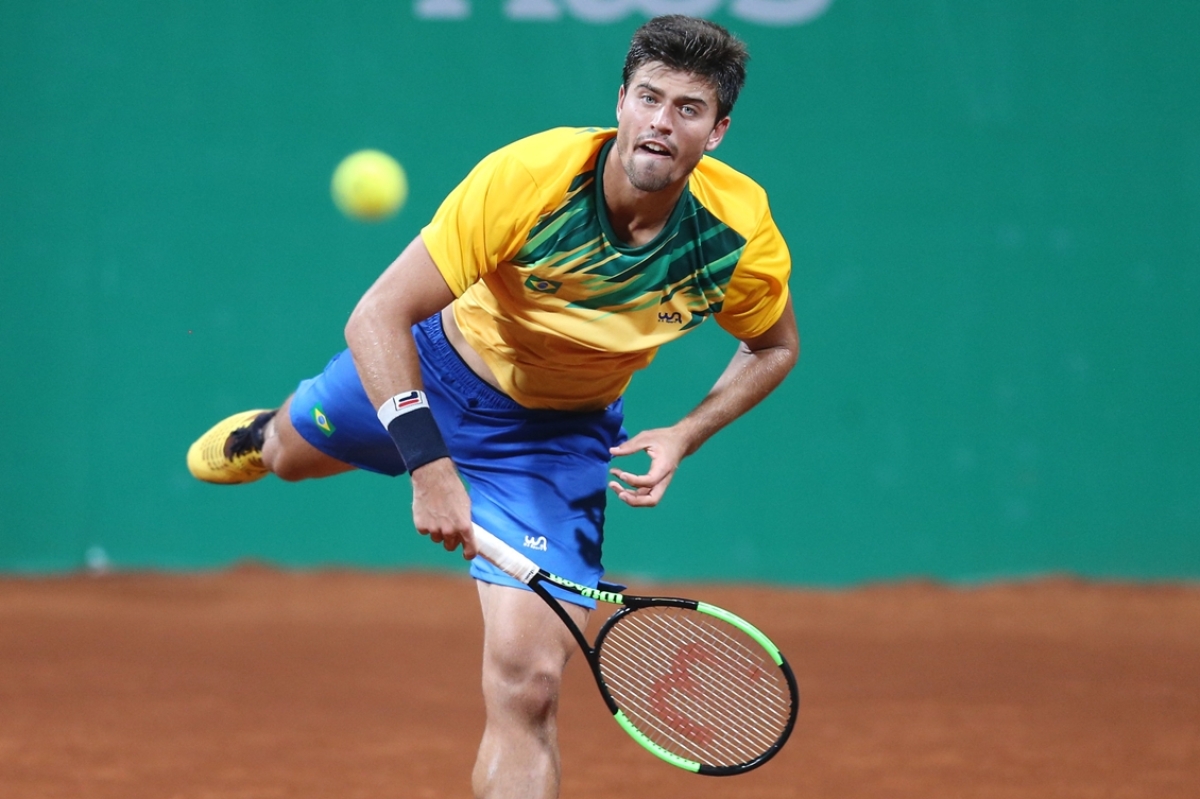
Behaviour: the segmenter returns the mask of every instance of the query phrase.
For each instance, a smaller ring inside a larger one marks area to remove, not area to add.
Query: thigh
[[[374,406],[366,395],[349,351],[345,350],[333,357],[320,375],[300,383],[289,405],[288,420],[297,435],[313,448],[331,458],[361,469],[394,476],[404,473],[405,467],[394,442],[380,423]]]
[[[291,481],[327,477],[355,469],[352,465],[328,455],[309,444],[307,440],[296,431],[289,414],[293,398],[289,397],[269,424],[263,448],[263,460],[269,470],[282,479]]]
[[[527,590],[477,581],[484,622],[485,677],[504,680],[523,680],[533,676],[558,680],[568,659],[579,646],[565,625],[537,594]],[[579,605],[563,604],[565,609],[581,630],[586,627],[589,611]]]

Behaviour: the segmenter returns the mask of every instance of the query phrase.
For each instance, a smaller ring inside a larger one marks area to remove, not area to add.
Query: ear
[[[625,87],[623,83],[619,89],[616,110],[616,116],[619,121],[625,95]]]
[[[705,146],[705,151],[711,151],[715,150],[722,140],[731,122],[731,118],[727,116],[718,122],[709,136]]]

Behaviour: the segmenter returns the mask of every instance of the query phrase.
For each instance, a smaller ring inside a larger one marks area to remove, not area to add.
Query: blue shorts
[[[611,447],[626,440],[621,399],[599,412],[574,412],[526,409],[476,376],[446,340],[439,313],[413,327],[427,398],[456,466],[468,485],[474,521],[521,551],[545,569],[582,585],[595,586],[602,576],[601,549]],[[290,405],[290,421],[305,440],[323,453],[359,468],[394,476],[405,472],[403,461],[365,392],[348,350],[333,357],[322,374],[299,384]],[[488,583],[524,587],[483,559],[473,560],[470,574]],[[593,601],[552,588],[556,596],[586,607],[595,607]]]

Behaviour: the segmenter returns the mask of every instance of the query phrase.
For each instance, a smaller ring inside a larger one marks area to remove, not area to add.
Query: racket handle
[[[523,583],[528,584],[539,571],[539,567],[530,559],[475,523],[472,523],[474,539],[478,554],[482,556],[507,574]]]

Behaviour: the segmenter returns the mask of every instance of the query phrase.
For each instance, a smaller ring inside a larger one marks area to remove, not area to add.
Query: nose
[[[660,105],[656,112],[651,119],[651,125],[657,130],[669,133],[672,128],[672,119],[673,109],[666,103]]]

